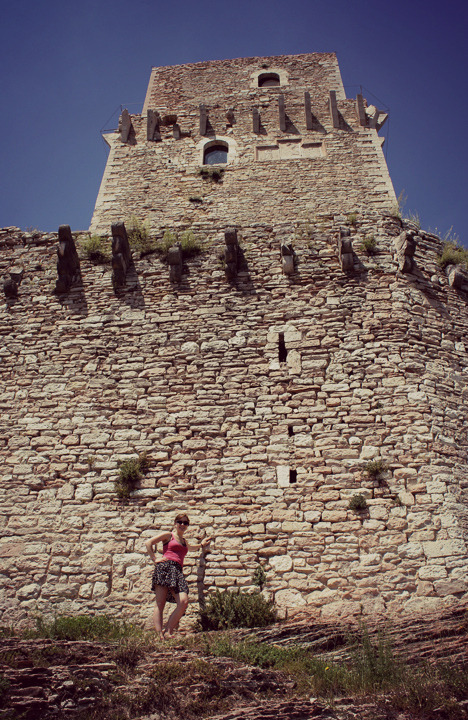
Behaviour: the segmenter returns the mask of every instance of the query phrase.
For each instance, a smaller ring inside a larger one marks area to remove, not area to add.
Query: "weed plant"
[[[444,246],[442,254],[438,260],[440,267],[445,268],[449,265],[461,265],[468,269],[468,250],[460,246],[453,242],[446,242]]]
[[[119,477],[114,483],[117,494],[120,499],[128,499],[132,491],[136,485],[148,471],[151,465],[151,462],[146,452],[140,454],[137,458],[133,458],[123,461],[119,464]]]
[[[353,511],[363,511],[367,509],[368,505],[365,497],[361,494],[357,494],[352,497],[349,502],[348,508]]]
[[[126,222],[126,226],[130,249],[138,251],[142,257],[156,250],[156,243],[150,238],[149,229],[149,223],[147,220],[143,221],[139,220],[136,215],[131,215]]]
[[[349,640],[349,654],[346,660],[338,663],[325,658],[314,657],[311,650],[305,646],[296,645],[285,647],[271,644],[246,641],[234,642],[227,633],[214,636],[204,636],[204,652],[215,656],[230,657],[239,662],[278,671],[288,675],[294,680],[298,694],[321,696],[329,701],[343,694],[374,696],[385,694],[394,710],[406,712],[413,718],[431,718],[436,709],[441,708],[438,717],[453,720],[459,720],[466,717],[465,711],[460,702],[468,697],[468,667],[452,667],[445,663],[410,665],[403,659],[395,656],[391,645],[382,634],[372,639],[364,627],[357,637]]]
[[[370,478],[375,480],[379,480],[383,474],[387,471],[388,467],[386,463],[382,459],[378,459],[373,461],[369,461],[364,468],[364,473]]]
[[[377,252],[377,245],[376,240],[374,236],[365,236],[362,242],[362,247],[365,252],[369,255],[375,255]]]
[[[94,264],[107,264],[111,262],[111,243],[107,238],[97,235],[93,235],[81,243],[81,248],[85,256]]]
[[[264,567],[261,563],[258,563],[252,575],[252,583],[258,587],[262,590],[266,582],[267,578],[266,573]]]
[[[175,243],[179,242],[181,246],[183,257],[188,258],[192,257],[202,252],[203,248],[203,244],[201,242],[190,229],[186,230],[179,235],[179,234],[173,231],[166,229],[162,239],[157,245],[156,250],[161,257],[165,258],[169,250]]]
[[[58,616],[49,622],[41,616],[36,617],[36,628],[25,632],[25,636],[32,638],[47,638],[57,640],[119,640],[133,636],[141,636],[143,632],[139,628],[121,621],[117,621],[105,616],[77,615],[79,616]]]
[[[238,591],[221,591],[216,589],[214,593],[209,594],[206,604],[199,610],[198,627],[203,630],[219,630],[243,627],[263,627],[274,623],[276,619],[276,610],[272,601],[267,600],[259,593],[249,593]]]
[[[203,166],[198,171],[200,176],[205,180],[209,180],[215,183],[222,181],[224,173],[224,168],[213,167],[207,166]]]

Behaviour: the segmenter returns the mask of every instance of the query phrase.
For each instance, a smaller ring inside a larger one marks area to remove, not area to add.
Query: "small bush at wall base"
[[[47,621],[40,617],[36,617],[36,629],[28,631],[27,636],[35,638],[48,638],[58,640],[115,640],[143,633],[140,629],[112,619],[106,616],[97,616],[80,615],[76,616],[57,616],[51,621]]]
[[[263,627],[276,622],[276,610],[272,601],[267,600],[259,593],[247,593],[239,591],[222,591],[217,590],[210,594],[206,603],[199,611],[198,627],[203,630],[219,630],[243,627]]]
[[[352,497],[349,502],[348,508],[353,511],[362,511],[367,509],[368,505],[365,497],[361,494],[357,494]]]

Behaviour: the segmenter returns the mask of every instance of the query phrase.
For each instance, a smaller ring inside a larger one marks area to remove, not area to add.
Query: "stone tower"
[[[366,209],[389,211],[396,208],[396,199],[381,148],[382,142],[377,133],[387,117],[372,106],[368,107],[360,94],[356,99],[346,99],[335,54],[316,53],[308,55],[240,59],[152,69],[142,115],[122,114],[119,131],[105,136],[110,146],[110,152],[90,229],[94,232],[108,232],[111,223],[133,214],[150,222],[152,228],[206,225],[212,230],[232,225],[246,226],[255,223],[283,226],[322,213],[350,213]],[[222,182],[210,182],[203,169],[209,163],[222,172]]]
[[[92,232],[112,236],[112,265],[91,262],[83,251],[87,236],[73,236],[65,225],[57,235],[26,234],[12,227],[0,231],[0,269],[4,277],[5,300],[0,310],[2,401],[0,440],[2,511],[0,611],[7,624],[38,612],[108,612],[133,619],[147,620],[151,612],[150,567],[143,543],[157,531],[169,529],[177,512],[189,513],[191,537],[216,536],[207,558],[187,557],[192,606],[214,587],[252,589],[252,578],[261,564],[266,574],[265,590],[282,609],[308,609],[322,617],[434,610],[466,599],[467,472],[466,455],[468,284],[461,269],[440,267],[441,240],[400,219],[377,132],[386,117],[362,98],[346,99],[333,53],[213,62],[153,69],[142,115],[122,114],[118,131],[109,135],[110,154],[91,225]],[[147,452],[153,463],[126,500],[118,498],[115,485],[121,461]],[[133,215],[150,228],[150,241],[143,247],[129,244],[124,222]]]

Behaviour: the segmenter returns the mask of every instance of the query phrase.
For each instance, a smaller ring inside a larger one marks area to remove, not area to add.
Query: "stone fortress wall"
[[[213,534],[216,539],[206,559],[188,555],[188,573],[193,601],[212,588],[249,588],[259,562],[267,573],[266,590],[283,609],[310,608],[322,617],[431,610],[466,598],[467,529],[466,406],[468,401],[466,347],[468,285],[438,265],[442,241],[400,221],[394,214],[392,190],[352,197],[338,212],[330,189],[327,210],[308,208],[302,196],[316,199],[317,160],[278,158],[234,169],[229,161],[219,184],[173,169],[151,202],[154,233],[190,227],[203,240],[204,252],[184,262],[180,281],[171,283],[168,265],[155,254],[134,254],[123,287],[113,288],[111,267],[80,260],[81,273],[68,291],[55,294],[57,245],[56,234],[25,234],[12,227],[0,232],[1,277],[15,279],[19,290],[0,306],[2,405],[0,452],[2,460],[1,621],[19,621],[32,612],[104,612],[145,621],[151,612],[150,565],[143,542],[154,533],[170,527],[174,514],[187,510],[192,522],[189,535],[197,539]],[[125,205],[127,174],[140,178],[130,154],[140,152],[138,118],[132,117],[127,143],[116,133],[93,222],[96,230],[110,232],[110,222],[144,211],[143,191]],[[334,55],[293,57],[234,61],[233,66],[250,77],[253,64],[295,68],[310,61],[336,92],[341,113],[345,110]],[[117,498],[114,485],[119,461],[147,450],[154,464],[126,504]],[[234,186],[243,215],[236,223],[240,249],[234,277],[226,277],[224,232],[234,217]],[[356,125],[352,134],[347,128],[326,129],[344,148],[360,142],[353,135],[374,135],[372,149],[379,143],[376,129]],[[208,193],[195,209],[170,183],[196,182]],[[146,142],[150,152],[173,157],[186,140],[175,138]],[[368,168],[350,165],[341,174],[363,190]],[[273,186],[290,187],[298,205],[273,201]],[[366,476],[366,464],[380,458],[388,467],[380,480]],[[358,493],[367,497],[367,510],[351,511],[349,500]],[[169,87],[173,74],[198,65],[154,71]],[[285,239],[294,250],[292,271],[279,251]],[[374,236],[377,254],[368,256],[362,243]],[[270,205],[250,200],[267,186]],[[382,173],[377,151],[368,162]],[[210,122],[218,123],[208,102]],[[151,83],[145,107],[153,100]],[[158,164],[154,175],[165,176]]]

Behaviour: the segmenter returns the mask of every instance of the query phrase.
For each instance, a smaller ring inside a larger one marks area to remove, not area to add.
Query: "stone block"
[[[269,561],[270,565],[275,571],[280,573],[283,572],[287,572],[292,569],[293,565],[293,559],[288,555],[280,555],[282,556],[271,557]]]
[[[427,558],[448,558],[460,555],[465,555],[467,551],[466,545],[464,541],[460,539],[456,540],[440,540],[427,542],[423,542],[422,545],[425,554]]]

